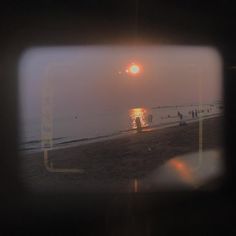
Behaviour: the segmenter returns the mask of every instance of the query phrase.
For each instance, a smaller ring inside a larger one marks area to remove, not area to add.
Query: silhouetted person
[[[178,111],[178,115],[181,121],[183,119],[183,115]]]
[[[180,123],[179,124],[180,126],[185,125],[186,125],[186,123],[183,119],[183,114],[179,112]]]
[[[152,123],[153,119],[153,115],[151,114],[149,114],[148,117],[148,122],[151,123]]]
[[[199,111],[195,110],[195,115],[196,119],[198,116],[198,112]]]
[[[195,115],[193,109],[191,113],[192,113],[192,119],[194,119]]]
[[[141,132],[142,131],[141,120],[140,122],[140,117],[136,117],[135,121],[137,129],[137,132]]]

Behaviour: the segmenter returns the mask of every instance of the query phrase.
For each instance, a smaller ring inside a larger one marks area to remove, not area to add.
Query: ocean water
[[[97,141],[106,138],[112,138],[132,132],[135,132],[136,127],[135,118],[139,117],[143,128],[159,128],[170,125],[171,126],[179,125],[180,119],[178,112],[183,115],[183,120],[187,122],[192,122],[197,121],[200,115],[206,118],[222,114],[222,103],[213,103],[211,104],[203,104],[200,111],[199,105],[168,106],[164,106],[149,108],[133,108],[128,110],[107,112],[98,112],[84,113],[82,112],[74,116],[68,116],[65,114],[53,114],[51,128],[51,135],[53,147],[68,146],[72,144],[77,144]],[[42,118],[40,117],[35,119],[21,119],[20,126],[20,136],[19,149],[26,151],[41,151]],[[198,109],[198,117],[192,117],[192,111],[194,111]]]

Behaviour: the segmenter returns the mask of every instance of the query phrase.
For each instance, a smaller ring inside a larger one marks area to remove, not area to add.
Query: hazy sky
[[[144,46],[140,47],[118,46],[83,46],[79,47],[55,47],[33,48],[26,51],[22,56],[19,65],[19,76],[21,108],[25,117],[32,117],[40,115],[41,107],[42,81],[48,78],[52,80],[54,112],[59,115],[81,112],[100,111],[100,112],[107,111],[127,109],[135,107],[150,107],[162,105],[191,104],[199,102],[199,83],[201,78],[202,84],[202,101],[206,103],[221,99],[222,68],[220,55],[214,49],[205,47],[190,47]],[[128,76],[125,72],[127,65],[133,62],[141,64],[143,68],[143,72],[137,77]]]

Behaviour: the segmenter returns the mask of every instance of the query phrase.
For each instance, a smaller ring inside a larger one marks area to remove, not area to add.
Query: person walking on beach
[[[151,115],[150,113],[148,116],[148,122],[149,124],[152,123],[153,117],[152,113]]]
[[[179,112],[178,113],[180,120],[179,126],[180,124],[180,126],[184,125],[183,118],[183,114]]]
[[[194,111],[192,110],[191,114],[192,112],[192,119],[194,119]]]
[[[140,122],[140,117],[136,117],[135,120],[137,131],[137,132],[141,132],[142,131],[141,120]]]
[[[178,115],[181,121],[183,118],[183,114],[178,111]]]
[[[180,119],[180,115],[181,115],[179,111],[178,112],[177,114]]]

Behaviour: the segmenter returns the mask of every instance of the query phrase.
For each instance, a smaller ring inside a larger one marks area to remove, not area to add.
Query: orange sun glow
[[[126,72],[130,74],[135,76],[136,75],[140,74],[142,70],[141,65],[135,64],[137,63],[132,63],[131,66],[130,64],[126,70]]]

